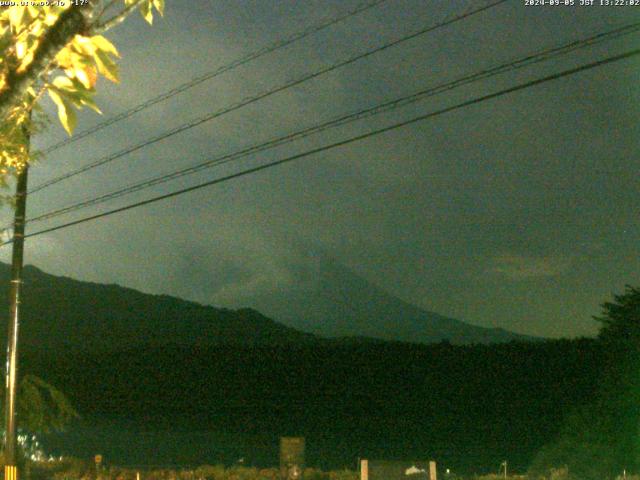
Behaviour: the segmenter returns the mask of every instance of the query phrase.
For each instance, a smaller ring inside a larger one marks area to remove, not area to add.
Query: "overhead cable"
[[[182,93],[198,85],[264,56],[281,49],[336,24],[344,21],[358,14],[373,8],[388,0],[376,0],[371,2],[360,5],[349,11],[323,21],[282,39],[276,41],[271,44],[247,54],[229,63],[194,78],[107,119],[90,128],[75,134],[62,141],[43,149],[41,153],[45,155],[93,134],[109,126],[126,119],[150,107]]]
[[[505,89],[468,100],[455,105],[421,115],[355,136],[296,154],[225,176],[217,178],[189,187],[116,208],[111,210],[47,228],[25,235],[25,238],[33,237],[67,228],[161,201],[231,180],[242,177],[264,170],[366,139],[454,111],[458,110],[512,93],[578,73],[640,55],[640,48],[626,52],[543,77],[525,82]],[[0,244],[0,247],[13,242],[10,240]]]
[[[257,102],[275,94],[286,90],[363,59],[413,39],[420,36],[487,10],[509,0],[495,0],[482,6],[451,17],[446,20],[404,36],[375,48],[348,58],[348,59],[335,63],[265,91],[218,110],[192,120],[130,147],[124,149],[42,183],[29,190],[30,195],[68,179],[108,163],[163,140],[246,106]]]
[[[42,221],[118,198],[210,168],[229,163],[262,151],[284,145],[320,132],[379,114],[420,101],[451,90],[507,72],[512,71],[553,59],[580,49],[588,47],[628,34],[640,31],[640,22],[619,27],[581,39],[550,48],[471,74],[460,77],[454,80],[407,95],[347,114],[338,116],[332,119],[310,127],[226,154],[172,172],[154,176],[108,193],[40,214],[28,219],[27,224]]]

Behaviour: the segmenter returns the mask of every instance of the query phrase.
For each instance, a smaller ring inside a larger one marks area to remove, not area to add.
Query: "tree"
[[[575,409],[566,419],[556,440],[542,449],[531,466],[531,473],[536,476],[554,467],[567,466],[571,475],[582,480],[614,478],[624,470],[631,473],[640,473],[640,377],[640,288],[627,286],[624,294],[614,295],[614,301],[603,303],[601,316],[593,318],[601,324],[598,338],[602,354],[599,387],[594,400]]]
[[[38,445],[34,440],[34,434],[48,433],[52,431],[62,431],[68,423],[79,416],[69,400],[60,390],[39,377],[32,375],[26,375],[20,380],[17,409],[17,413],[20,419],[21,439],[18,443],[19,463],[24,467],[28,459],[35,454],[42,453]],[[0,452],[0,464],[4,464],[4,455]],[[0,396],[4,397],[4,392],[0,390]]]
[[[18,412],[21,428],[31,433],[47,433],[53,430],[61,430],[72,420],[79,417],[68,398],[58,389],[39,377],[32,375],[25,375],[20,382],[18,401]]]
[[[640,347],[640,289],[627,285],[624,294],[614,296],[614,302],[607,302],[602,305],[603,311],[602,316],[593,318],[602,324],[599,334],[599,338],[608,343],[618,343]]]
[[[164,0],[125,0],[122,6],[118,0],[10,0],[3,3],[0,12],[0,183],[6,185],[7,176],[14,173],[17,177],[15,222],[13,252],[11,320],[8,351],[5,416],[5,478],[18,478],[16,447],[16,409],[26,402],[28,406],[22,417],[23,424],[30,422],[44,426],[70,413],[58,391],[36,377],[26,377],[20,386],[27,391],[16,399],[18,309],[20,292],[27,175],[27,166],[32,159],[28,141],[34,130],[33,112],[38,113],[38,101],[47,93],[57,107],[60,121],[70,136],[76,125],[76,110],[86,106],[100,112],[94,101],[95,87],[99,76],[118,82],[118,70],[115,60],[119,55],[114,45],[101,34],[123,21],[138,7],[147,22],[152,23],[154,8],[163,15]],[[59,409],[55,416],[45,416],[46,398]]]
[[[31,113],[46,93],[56,104],[60,121],[70,135],[77,124],[76,110],[86,106],[100,112],[93,99],[98,75],[118,83],[118,71],[116,60],[119,55],[115,46],[102,34],[126,19],[135,9],[139,9],[147,22],[153,23],[153,8],[163,15],[164,0],[124,0],[122,5],[118,0],[14,0],[10,6],[0,8],[0,180],[4,183],[11,172],[21,170],[30,160],[27,137],[31,132]]]

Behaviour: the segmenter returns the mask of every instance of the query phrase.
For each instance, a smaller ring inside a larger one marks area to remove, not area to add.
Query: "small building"
[[[360,463],[360,480],[437,480],[436,465],[436,461],[397,461],[371,460],[363,459]]]

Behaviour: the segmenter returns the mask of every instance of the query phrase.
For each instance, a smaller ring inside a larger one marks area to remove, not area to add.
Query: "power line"
[[[126,119],[141,111],[175,96],[198,85],[268,54],[286,47],[294,43],[363,12],[373,8],[388,0],[376,0],[359,6],[351,10],[300,31],[237,59],[216,69],[203,74],[147,100],[100,123],[75,135],[42,150],[45,155],[93,134],[109,126]]]
[[[470,10],[439,23],[425,28],[360,54],[322,68],[316,71],[263,92],[251,97],[246,98],[236,103],[222,109],[197,118],[135,145],[122,150],[79,168],[40,184],[29,191],[30,195],[60,182],[110,162],[172,136],[200,125],[211,120],[278,93],[365,58],[413,39],[419,36],[433,31],[487,10],[503,3],[509,0],[495,0],[483,6]]]
[[[194,191],[210,186],[251,174],[286,163],[362,140],[410,125],[447,113],[477,104],[554,80],[625,59],[640,55],[640,48],[613,56],[530,81],[489,94],[471,99],[433,112],[428,113],[378,129],[306,151],[255,167],[189,187],[97,214],[38,231],[24,236],[26,238],[41,235],[98,219]],[[12,239],[0,245],[2,246],[12,243]]]
[[[640,22],[629,24],[555,47],[543,50],[509,62],[432,87],[389,101],[335,118],[331,120],[228,154],[168,173],[156,176],[99,196],[88,199],[35,216],[27,222],[31,223],[46,220],[149,188],[202,170],[231,162],[258,152],[286,144],[317,133],[389,111],[454,89],[459,87],[504,73],[522,68],[565,55],[578,49],[588,47],[628,34],[640,31]]]

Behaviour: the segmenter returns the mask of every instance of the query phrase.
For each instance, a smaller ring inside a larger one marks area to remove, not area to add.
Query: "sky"
[[[115,283],[152,293],[167,293],[203,303],[233,308],[250,305],[252,298],[296,286],[296,273],[313,263],[309,251],[320,251],[381,288],[422,308],[478,325],[546,337],[571,337],[596,334],[599,307],[627,284],[639,285],[639,171],[640,59],[636,57],[523,90],[344,146],[161,202],[27,240],[25,261],[53,274],[102,283]],[[526,6],[524,0],[510,1],[293,87],[29,196],[29,217],[105,193],[125,185],[228,153],[361,109],[546,49],[640,20],[640,6]],[[78,132],[143,101],[321,21],[357,7],[359,2],[319,0],[203,1],[167,0],[166,14],[149,26],[137,15],[107,35],[121,51],[121,84],[99,83],[97,101],[104,113],[83,112]],[[206,114],[484,4],[479,1],[390,0],[241,67],[232,70],[48,155],[31,169],[29,183],[33,186]],[[311,149],[614,54],[638,48],[640,36],[632,34],[560,58],[481,81],[431,98],[81,211],[27,226],[32,232]],[[57,121],[32,141],[40,149],[66,138]],[[0,258],[8,262],[10,248],[1,248]],[[46,99],[43,106],[55,116],[52,104]],[[2,219],[10,222],[11,212],[5,208]]]

